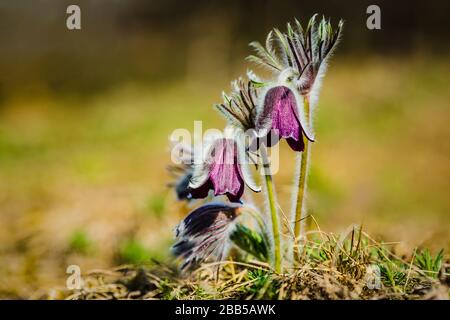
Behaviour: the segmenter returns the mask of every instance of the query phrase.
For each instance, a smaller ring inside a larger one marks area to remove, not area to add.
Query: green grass
[[[142,243],[135,239],[128,239],[123,241],[123,242],[119,244],[118,261],[121,263],[129,263],[139,265],[148,262],[153,257],[149,249],[145,247]]]
[[[93,244],[92,241],[89,236],[85,231],[81,230],[75,230],[70,237],[69,242],[69,247],[70,251],[79,253],[83,254],[87,254],[91,252],[93,248]]]
[[[434,258],[428,249],[424,249],[416,252],[415,263],[420,269],[428,275],[432,277],[437,278],[441,270],[444,254],[444,248],[440,250]]]
[[[276,274],[267,264],[255,261],[249,256],[244,260],[237,260],[237,256],[233,259],[224,262],[220,268],[217,279],[213,266],[206,265],[188,274],[184,272],[180,275],[174,265],[156,264],[138,268],[130,266],[121,267],[103,272],[99,272],[89,278],[90,287],[76,292],[64,292],[69,299],[123,298],[144,299],[150,298],[169,299],[409,299],[448,299],[450,292],[447,285],[450,274],[441,268],[442,251],[435,257],[431,257],[429,253],[412,254],[408,257],[398,257],[389,245],[378,243],[358,228],[353,228],[351,231],[338,236],[321,232],[310,233],[309,240],[305,242],[298,262],[284,274]],[[129,286],[136,286],[136,278],[141,282],[141,291],[132,290]],[[435,273],[430,275],[429,269],[441,271],[438,278]]]

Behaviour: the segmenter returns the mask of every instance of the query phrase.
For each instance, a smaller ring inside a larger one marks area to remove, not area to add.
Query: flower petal
[[[307,123],[304,111],[303,102],[299,95],[295,93],[296,90],[286,85],[281,85],[270,88],[265,94],[262,106],[257,115],[256,124],[260,137],[268,134],[270,129],[281,138],[292,139],[297,142],[297,146],[293,147],[294,150],[302,149],[301,145],[304,134],[309,141],[314,141],[306,125],[302,125]],[[276,138],[272,137],[266,144],[270,146],[278,142]],[[291,146],[295,144],[293,141]]]
[[[207,151],[202,163],[198,164],[195,168],[189,187],[191,188],[191,196],[194,198],[202,198],[207,196],[210,189],[214,189],[214,196],[227,195],[231,202],[239,202],[243,194],[245,188],[243,174],[240,167],[239,158],[239,151],[235,138],[218,138],[213,141]]]
[[[202,199],[207,197],[209,193],[210,190],[213,189],[213,186],[210,179],[207,179],[204,183],[195,188],[190,187],[190,197],[194,199]]]
[[[297,113],[298,106],[297,108],[296,98],[292,90],[285,86],[276,86],[268,90],[265,95],[263,102],[263,107],[257,115],[256,126],[261,135],[267,135],[270,129],[272,130],[278,135],[283,138],[293,138],[297,141],[301,134]]]
[[[241,197],[244,189],[242,175],[239,168],[237,144],[234,139],[219,139],[215,144],[212,156],[213,157],[210,169],[210,179],[214,187],[215,195],[219,195],[224,194],[231,195],[234,200]]]
[[[298,140],[292,139],[294,138],[289,138],[285,140],[288,142],[286,143],[288,143],[292,150],[299,152],[303,152],[305,148],[305,145],[303,139],[301,138]]]

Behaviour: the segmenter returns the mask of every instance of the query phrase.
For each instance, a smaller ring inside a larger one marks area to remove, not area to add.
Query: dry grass
[[[184,277],[179,274],[176,267],[157,263],[144,266],[123,266],[107,270],[94,270],[83,276],[84,283],[81,289],[72,291],[68,290],[56,290],[44,297],[48,298],[63,297],[67,299],[292,299],[449,299],[450,265],[438,261],[434,267],[432,263],[427,271],[419,262],[418,255],[426,255],[425,251],[416,251],[409,257],[398,257],[389,245],[376,242],[363,232],[353,228],[350,232],[339,237],[329,234],[313,232],[308,236],[311,240],[303,243],[303,249],[295,268],[285,269],[285,274],[275,274],[268,265],[251,260],[246,260],[242,253],[234,251],[234,258],[244,258],[245,263],[232,260],[221,262],[219,272],[215,272],[218,263],[211,263],[203,266]],[[427,257],[433,262],[435,258]]]

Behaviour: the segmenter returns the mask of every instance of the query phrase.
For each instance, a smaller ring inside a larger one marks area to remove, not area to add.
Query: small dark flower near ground
[[[220,261],[224,256],[229,246],[229,239],[230,233],[234,226],[234,221],[240,214],[239,205],[220,203],[209,203],[199,207],[190,213],[176,228],[176,235],[177,241],[171,249],[174,255],[184,260],[181,269],[188,269],[196,267],[205,260],[211,257]]]

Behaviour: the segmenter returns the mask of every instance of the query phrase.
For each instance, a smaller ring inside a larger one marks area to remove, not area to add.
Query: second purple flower
[[[210,190],[214,190],[214,196],[225,195],[233,202],[239,202],[244,192],[245,184],[251,189],[256,192],[260,192],[260,187],[256,186],[246,166],[245,159],[245,150],[241,148],[235,139],[229,138],[219,138],[214,140],[207,149],[206,156],[201,163],[196,166],[189,186],[191,190],[191,194],[192,198],[205,198],[208,194]]]

